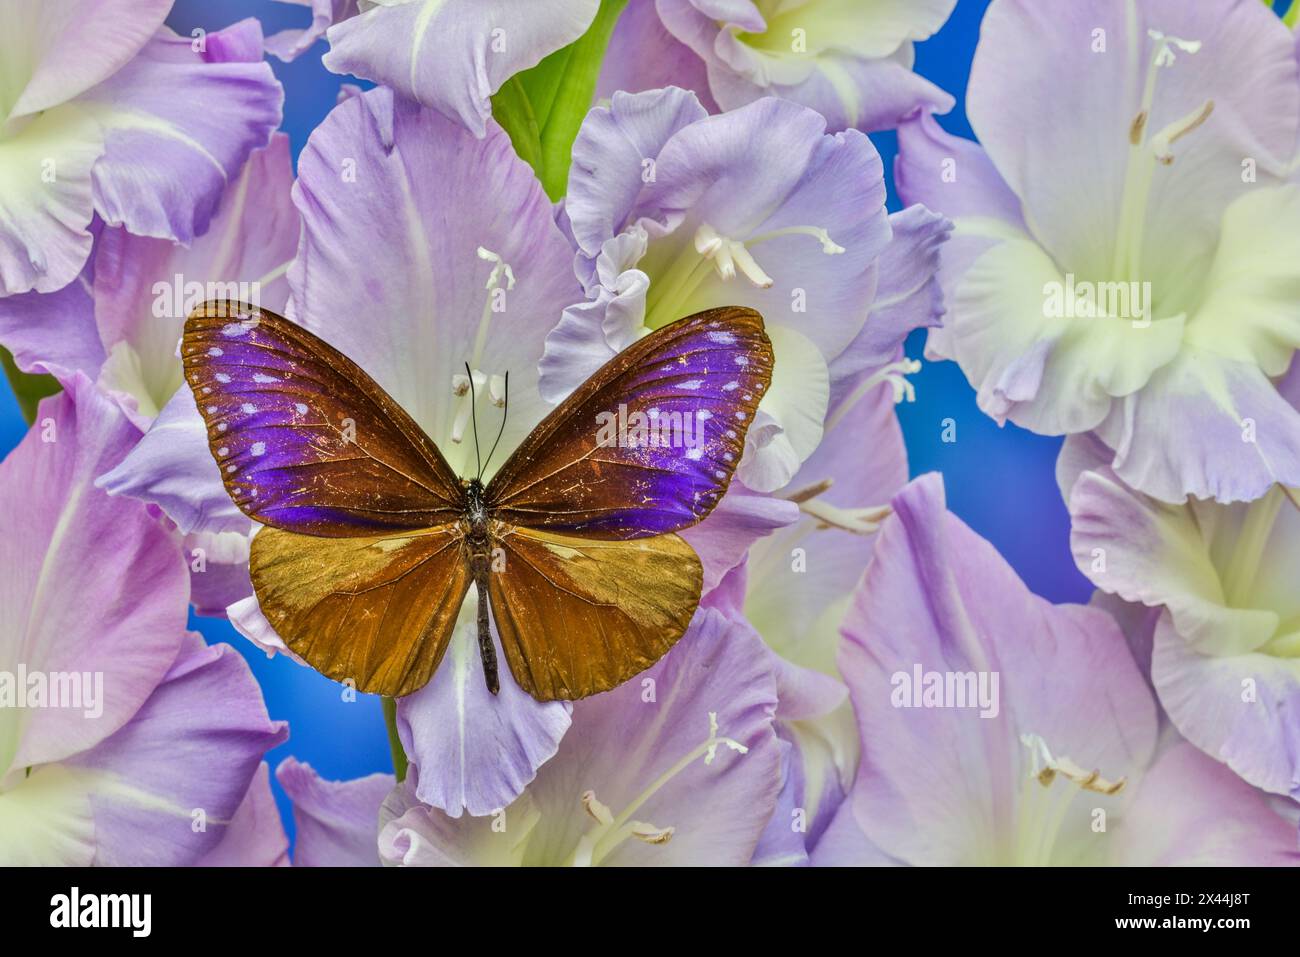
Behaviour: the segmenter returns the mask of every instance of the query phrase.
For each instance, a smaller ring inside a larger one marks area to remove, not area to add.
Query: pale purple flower
[[[198,862],[199,866],[216,867],[286,866],[290,864],[288,841],[270,785],[269,766],[264,762],[258,765],[249,789],[226,829],[221,841]]]
[[[329,864],[430,866],[567,865],[696,865],[791,864],[805,861],[806,819],[796,801],[806,793],[798,767],[790,763],[792,745],[775,731],[776,685],[768,666],[773,659],[749,627],[712,610],[703,610],[667,656],[642,675],[612,691],[573,704],[574,725],[554,756],[515,800],[480,816],[447,814],[420,801],[420,770],[412,766],[406,780],[394,787],[392,776],[378,775],[347,782],[322,781],[308,766],[287,760],[276,774],[294,802],[299,833],[295,864]]]
[[[744,615],[774,652],[772,665],[777,681],[782,733],[791,738],[790,773],[807,821],[805,852],[814,846],[850,784],[858,758],[858,737],[837,664],[840,625],[854,588],[871,558],[876,528],[889,513],[889,502],[907,480],[907,462],[892,389],[882,381],[860,397],[846,396],[833,410],[822,442],[791,483],[800,511],[799,519],[752,544],[745,565],[733,572],[723,592],[736,585],[735,613]]]
[[[539,767],[552,758],[569,728],[571,705],[567,702],[537,702],[512,680],[502,680],[498,695],[487,693],[481,669],[476,620],[478,596],[466,600],[446,654],[429,684],[401,701],[397,722],[399,738],[417,773],[416,798],[453,816],[489,814],[509,803],[532,781]],[[494,621],[493,638],[501,651]]]
[[[705,61],[710,93],[723,110],[733,110],[765,96],[777,96],[810,107],[825,116],[831,131],[853,128],[869,131],[891,128],[917,107],[946,112],[954,104],[951,96],[912,71],[914,42],[927,39],[947,21],[956,0],[795,0],[654,0],[659,15],[668,31]],[[639,85],[627,87],[631,91],[647,88]]]
[[[752,544],[735,603],[774,651],[783,732],[792,741],[792,774],[807,818],[806,851],[816,850],[851,782],[858,759],[858,736],[837,664],[841,624],[852,593],[872,556],[876,530],[890,512],[890,502],[908,479],[907,457],[894,406],[912,390],[905,376],[915,365],[898,359],[836,381],[822,441],[791,482],[785,495],[799,503],[799,520]],[[876,312],[867,327],[882,330],[874,348],[879,356],[900,355],[895,330],[936,324],[942,311],[935,273],[939,249],[947,235],[947,222],[918,206],[891,217],[896,234],[883,259]]]
[[[1300,597],[1294,584],[1300,574],[1300,513],[1294,492],[1278,485],[1254,502],[1226,505],[1193,499],[1182,505],[1166,504],[1126,486],[1109,464],[1108,449],[1091,435],[1068,439],[1057,470],[1073,521],[1071,543],[1077,565],[1100,589],[1157,610],[1145,628],[1152,684],[1171,720],[1188,740],[1253,784],[1268,791],[1300,798]]]
[[[288,758],[276,770],[277,779],[292,801],[296,833],[296,843],[293,859],[294,866],[379,866],[378,839],[380,806],[396,783],[393,775],[378,773],[349,781],[330,781],[321,778],[310,765]]]
[[[519,799],[487,816],[453,818],[416,800],[419,782],[409,779],[390,794],[381,813],[380,854],[385,863],[413,866],[480,865],[741,865],[749,863],[757,850],[783,846],[776,837],[782,827],[790,834],[779,857],[798,856],[798,820],[787,814],[779,821],[783,747],[772,726],[777,690],[761,645],[749,627],[704,609],[678,644],[654,667],[614,690],[573,704],[573,728]]]
[[[1245,0],[1131,3],[1103,0],[1048,6],[1028,0],[995,0],[985,18],[969,84],[968,112],[982,146],[948,135],[925,113],[901,126],[897,179],[903,199],[941,210],[957,223],[942,264],[949,318],[927,343],[930,356],[956,359],[976,390],[982,410],[1046,435],[1095,431],[1112,452],[1112,468],[1130,485],[1167,502],[1192,496],[1228,502],[1257,499],[1275,482],[1300,485],[1300,413],[1280,397],[1274,383],[1289,368],[1300,334],[1300,188],[1294,181],[1300,95],[1294,38],[1265,5]]]
[[[668,32],[656,9],[655,0],[629,0],[614,27],[601,68],[596,90],[596,103],[606,102],[618,91],[632,93],[672,86],[692,91],[710,113],[722,112],[709,90],[706,64],[694,51]]]
[[[646,332],[707,307],[742,304],[762,311],[776,354],[774,378],[751,427],[737,476],[748,488],[768,493],[785,486],[820,442],[833,379],[848,376],[880,360],[864,332],[879,280],[877,266],[892,237],[879,156],[866,137],[855,130],[826,136],[824,119],[809,109],[770,98],[728,114],[709,118],[693,95],[675,87],[638,94],[615,94],[611,106],[592,110],[577,136],[564,210],[578,251],[577,268],[589,300],[568,310],[548,339],[542,366],[542,395],[554,401],[567,394],[603,363]]]
[[[7,66],[0,95],[0,297],[29,291],[54,292],[76,280],[91,253],[93,216],[128,227],[133,233],[188,242],[205,230],[224,189],[253,149],[265,145],[281,116],[282,90],[261,58],[260,27],[251,19],[217,33],[182,38],[162,25],[170,0],[49,0],[41,4],[5,0],[0,6],[0,60]]]
[[[1098,608],[1051,604],[1029,592],[997,552],[945,509],[942,482],[935,474],[916,479],[896,497],[843,628],[846,641],[840,659],[861,731],[862,758],[852,792],[812,854],[814,863],[991,864],[1293,864],[1300,862],[1294,825],[1276,812],[1263,795],[1174,735],[1158,736],[1156,703],[1115,621]]]
[[[193,307],[209,298],[251,299],[273,310],[283,310],[289,292],[284,273],[298,243],[299,221],[289,197],[293,176],[287,136],[274,134],[269,146],[254,151],[223,195],[207,231],[187,246],[168,240],[133,235],[121,227],[98,227],[94,250],[79,280],[52,294],[28,293],[0,299],[0,335],[22,368],[64,376],[79,371],[96,380],[99,387],[118,400],[141,434],[150,428],[173,397],[184,392],[178,346],[186,316]],[[204,521],[173,505],[168,476],[132,469],[151,452],[146,448],[132,454],[100,484],[112,493],[127,493],[162,506],[185,534],[193,581],[192,601],[201,614],[223,614],[226,606],[251,593],[247,572],[249,522],[227,502],[220,510],[221,521]],[[220,477],[201,436],[186,436],[193,444],[192,472],[183,481],[215,493],[221,490]],[[160,424],[159,435],[171,435],[171,414]]]
[[[297,248],[300,221],[289,196],[294,177],[287,135],[276,133],[267,147],[254,150],[222,195],[205,232],[187,244],[133,234],[123,227],[97,227],[94,251],[78,281],[53,294],[29,293],[0,299],[0,335],[23,370],[65,375],[80,370],[121,402],[128,415],[144,432],[183,384],[178,345],[186,317],[192,308],[208,298],[250,298],[270,309],[282,312],[290,291],[284,273]]]
[[[223,852],[226,859],[253,860],[241,837],[219,850],[248,795],[264,753],[286,738],[284,726],[268,719],[259,690],[243,660],[226,645],[210,646],[185,629],[188,581],[178,539],[136,501],[110,498],[93,487],[93,479],[120,459],[138,434],[118,407],[81,374],[66,379],[64,394],[42,401],[34,427],[0,467],[0,521],[6,583],[0,602],[9,627],[0,643],[0,678],[16,696],[21,685],[29,697],[0,702],[0,858],[10,863],[184,865]],[[50,695],[41,702],[29,695],[43,681]],[[256,822],[258,834],[276,833],[262,817]],[[240,830],[251,825],[247,807],[240,819]]]
[[[577,40],[592,25],[600,0],[423,0],[289,0],[313,8],[312,26],[303,31],[286,31],[271,38],[267,47],[282,59],[291,59],[307,49],[325,30],[330,47],[322,62],[332,71],[371,80],[463,124],[480,139],[487,134],[491,110],[490,97],[512,76],[535,65],[549,54]]]
[[[851,593],[871,557],[875,531],[889,512],[889,502],[908,480],[907,457],[895,404],[910,397],[912,386],[904,376],[916,366],[898,358],[899,330],[936,325],[942,312],[935,274],[939,251],[947,234],[947,223],[920,206],[890,217],[895,235],[882,260],[875,305],[865,330],[880,337],[870,348],[875,356],[861,373],[836,378],[821,442],[781,493],[798,504],[800,519],[754,544],[749,553],[744,613],[774,649],[790,662],[834,676],[839,626]]]
[[[299,29],[286,29],[266,38],[265,45],[267,52],[289,63],[311,48],[313,44],[325,36],[329,26],[357,15],[359,6],[372,6],[365,0],[274,0],[277,2],[311,8],[311,22],[307,27]]]

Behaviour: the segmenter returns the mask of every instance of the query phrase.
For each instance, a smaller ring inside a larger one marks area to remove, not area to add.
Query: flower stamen
[[[846,249],[833,241],[826,229],[813,226],[792,226],[771,231],[752,238],[748,241],[748,245],[753,245],[784,236],[791,235],[807,235],[817,239],[822,246],[823,252],[828,255],[837,255],[845,253]]]
[[[1168,165],[1174,161],[1170,148],[1173,142],[1200,126],[1213,110],[1213,102],[1209,101],[1196,111],[1164,128],[1144,146],[1143,138],[1148,128],[1160,69],[1172,67],[1177,58],[1177,52],[1196,54],[1201,48],[1201,42],[1168,35],[1156,30],[1148,30],[1148,35],[1155,43],[1155,51],[1146,71],[1140,108],[1129,129],[1129,152],[1122,194],[1119,220],[1112,261],[1112,275],[1119,280],[1135,280],[1140,274],[1143,237],[1155,163]]]
[[[479,395],[486,394],[490,403],[500,409],[505,403],[505,381],[503,376],[482,371],[481,366],[490,322],[498,292],[512,290],[516,282],[512,267],[498,254],[480,245],[477,249],[478,258],[493,264],[484,286],[487,291],[470,361],[472,377],[460,372],[452,374],[452,392],[457,399],[450,440],[458,444],[464,441],[466,425],[471,421],[474,403]]]
[[[1103,777],[1098,769],[1087,771],[1067,756],[1054,756],[1041,736],[1031,733],[1020,735],[1021,743],[1029,749],[1033,758],[1033,769],[1031,776],[1045,788],[1050,787],[1058,774],[1078,785],[1080,789],[1112,796],[1119,793],[1126,784],[1126,778],[1111,780]]]
[[[833,528],[854,534],[869,535],[877,531],[883,522],[893,511],[889,505],[870,506],[855,508],[843,508],[821,500],[820,496],[832,487],[834,481],[828,478],[790,493],[782,497],[799,505],[801,512],[817,520],[816,529],[821,530]]]
[[[1174,163],[1174,156],[1171,149],[1172,144],[1193,131],[1206,122],[1215,109],[1214,100],[1206,100],[1199,108],[1163,128],[1151,141],[1151,146],[1157,160],[1166,166]]]
[[[919,373],[922,367],[920,360],[905,358],[883,366],[860,383],[849,397],[835,411],[827,420],[824,431],[828,433],[833,430],[850,410],[862,399],[884,383],[891,387],[895,405],[905,401],[910,403],[915,401],[916,394],[914,384],[906,377]]]
[[[570,862],[575,866],[590,866],[598,864],[627,838],[632,837],[649,844],[660,845],[667,843],[675,833],[675,826],[664,827],[634,819],[633,815],[674,778],[702,756],[706,766],[713,764],[720,746],[744,754],[748,753],[748,747],[733,739],[720,735],[716,712],[708,712],[709,736],[656,779],[615,816],[610,808],[598,800],[593,790],[584,791],[580,798],[584,809],[598,824],[580,838]]]
[[[457,373],[452,375],[452,394],[457,397],[456,410],[451,433],[451,442],[460,443],[464,440],[465,429],[472,416],[474,398],[488,380],[485,374],[477,369],[472,369],[472,378],[463,373]]]

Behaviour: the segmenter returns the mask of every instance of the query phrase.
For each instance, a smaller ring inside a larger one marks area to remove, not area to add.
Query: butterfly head
[[[471,512],[483,509],[484,495],[485,486],[479,478],[461,480],[465,490],[467,509]]]

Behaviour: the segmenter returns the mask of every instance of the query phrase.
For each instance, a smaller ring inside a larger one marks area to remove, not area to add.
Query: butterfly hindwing
[[[519,527],[498,526],[491,538],[505,564],[488,578],[491,607],[505,656],[517,683],[537,700],[571,700],[610,690],[655,663],[684,633],[700,600],[703,570],[693,549],[675,533],[628,541],[581,538]]]
[[[459,519],[465,498],[458,478],[417,424],[377,383],[343,354],[298,325],[268,311],[239,303],[204,302],[187,319],[181,350],[187,380],[207,427],[209,445],[231,498],[249,516],[262,524],[318,536],[340,537],[435,526]]]
[[[591,538],[632,539],[681,530],[701,521],[723,495],[745,449],[745,435],[772,374],[773,354],[760,314],[744,307],[726,307],[695,314],[651,333],[618,354],[558,406],[528,436],[489,484],[484,498],[496,517],[508,524]],[[658,444],[642,441],[651,434],[637,426],[652,422]]]
[[[264,527],[253,539],[249,567],[262,612],[291,650],[328,677],[340,681],[352,680],[359,691],[396,697],[412,693],[427,683],[444,655],[470,580],[463,533],[456,524],[425,530],[366,537],[322,538]]]

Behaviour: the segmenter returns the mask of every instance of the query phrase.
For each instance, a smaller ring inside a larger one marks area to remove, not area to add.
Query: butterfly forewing
[[[703,519],[723,495],[745,448],[745,435],[772,374],[773,353],[758,313],[739,306],[701,312],[657,330],[614,357],[542,421],[494,477],[484,496],[495,517],[508,524],[594,538],[632,539],[685,529]]]
[[[320,536],[341,537],[434,526],[457,520],[464,510],[464,495],[459,480],[418,425],[387,393],[353,362],[300,326],[265,310],[230,302],[205,302],[187,319],[181,350],[186,378],[207,426],[209,445],[231,498],[249,517],[268,526]]]

